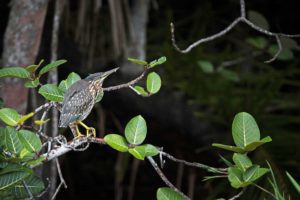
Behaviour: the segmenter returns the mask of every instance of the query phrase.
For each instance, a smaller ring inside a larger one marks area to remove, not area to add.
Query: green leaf
[[[39,63],[38,65],[34,64],[35,65],[30,65],[26,67],[25,68],[28,72],[33,73],[39,68],[44,61],[43,58]]]
[[[73,72],[69,74],[66,80],[61,81],[59,85],[59,89],[64,92],[72,85],[76,82],[82,79],[81,78],[78,74],[77,74]]]
[[[111,147],[116,150],[122,152],[127,152],[128,150],[128,144],[124,137],[120,135],[116,134],[109,134],[104,137],[104,141]]]
[[[238,153],[244,153],[246,152],[243,148],[234,146],[226,145],[217,143],[213,143],[212,146],[215,147],[231,151]]]
[[[144,146],[137,146],[133,148],[129,148],[128,151],[128,152],[136,158],[140,160],[144,160],[146,153],[145,149],[147,148]]]
[[[237,73],[231,70],[226,69],[222,68],[221,67],[218,71],[218,73],[226,79],[231,81],[236,82],[240,81],[240,79]]]
[[[255,11],[251,10],[248,13],[248,19],[256,25],[266,30],[269,30],[269,24],[265,17],[261,14]]]
[[[197,62],[198,66],[201,68],[204,73],[213,73],[214,71],[214,67],[212,63],[208,61],[204,60],[201,60]]]
[[[6,124],[10,126],[16,126],[18,123],[19,118],[20,120],[20,115],[18,114],[16,110],[9,108],[3,108],[1,109],[0,110],[0,119]]]
[[[289,49],[296,50],[300,50],[300,46],[297,44],[296,40],[289,38],[281,37],[283,38],[280,38],[282,45],[283,49]]]
[[[247,38],[246,41],[253,46],[258,49],[264,49],[267,45],[268,44],[267,40],[263,37],[250,37],[252,38]]]
[[[45,161],[47,157],[45,156],[41,156],[36,159],[31,160],[27,161],[27,165],[28,165],[32,168],[38,165],[44,161],[44,159]]]
[[[300,194],[300,186],[298,182],[297,184],[297,182],[287,171],[286,173],[290,181],[299,194]]]
[[[259,168],[259,167],[258,165],[254,165],[252,166],[246,170],[243,174],[243,180],[245,181],[252,182],[252,180],[255,176],[255,175],[257,172]]]
[[[144,97],[150,96],[148,95],[150,94],[146,91],[145,90],[143,87],[139,86],[135,86],[133,89],[135,92]]]
[[[40,88],[38,92],[46,99],[52,101],[58,102],[62,102],[64,98],[63,95],[63,94],[56,85],[52,84],[47,84],[45,85],[44,85]]]
[[[65,63],[66,62],[68,61],[64,60],[58,60],[56,61],[55,61],[43,67],[39,72],[39,76],[40,76],[59,66]]]
[[[30,73],[25,69],[21,67],[5,67],[7,68],[0,69],[0,78],[3,77],[11,77],[24,78],[28,78],[30,77]]]
[[[4,131],[3,138],[3,145],[6,150],[14,154],[14,155],[18,155],[21,151],[23,147],[18,137],[18,135],[17,130],[11,127],[6,127]]]
[[[152,68],[158,65],[160,65],[164,63],[165,61],[166,63],[166,59],[167,60],[165,56],[161,57],[158,59],[150,62],[149,67]]]
[[[144,65],[144,66],[148,64],[149,63],[145,61],[132,58],[129,57],[128,60],[136,64],[140,65]]]
[[[24,86],[27,88],[37,88],[35,87],[39,86],[40,82],[39,79],[34,79],[36,80],[30,81],[32,80],[26,81]]]
[[[251,144],[246,145],[244,149],[247,151],[252,151],[256,149],[258,147],[264,144],[272,141],[272,140],[270,136],[268,136],[258,141],[250,143]]]
[[[17,171],[15,172],[7,173],[0,176],[0,191],[1,191],[7,188],[12,186],[22,180],[29,176],[32,173],[30,173],[26,171]]]
[[[166,187],[162,187],[157,190],[157,195],[156,193],[157,200],[185,200],[185,199],[182,195],[175,191],[170,188]]]
[[[36,154],[29,151],[25,148],[23,148],[20,153],[19,158],[20,158],[22,162],[26,162],[33,159],[34,158]]]
[[[270,171],[268,168],[258,168],[255,174],[254,175],[253,177],[252,175],[251,182],[253,182],[261,177]]]
[[[294,58],[294,54],[292,50],[284,48],[283,48],[277,58],[279,60],[285,61],[286,60],[290,60]],[[278,47],[279,49],[278,45],[271,45],[268,50],[269,54],[272,56],[274,56],[278,51]]]
[[[42,125],[48,122],[49,121],[51,120],[49,119],[45,120],[35,120],[34,123],[38,125]]]
[[[249,157],[245,154],[234,153],[233,158],[233,160],[236,165],[240,170],[245,171],[250,167],[252,166],[252,161],[248,158]]]
[[[233,165],[233,163],[232,163],[224,157],[220,155],[219,155],[222,160],[228,167],[232,167]]]
[[[242,112],[237,114],[234,118],[232,126],[232,134],[235,144],[239,147],[244,147],[253,142],[256,142],[260,140],[260,132],[257,124],[254,118],[250,114],[245,112]]]
[[[141,115],[138,115],[130,120],[127,124],[125,128],[125,136],[127,140],[130,144],[138,145],[142,143],[145,140],[147,132],[147,128],[146,123],[144,119]]]
[[[161,86],[161,79],[159,75],[157,73],[153,72],[149,74],[148,73],[147,80],[147,88],[148,92],[154,94],[158,92],[160,90]]]
[[[19,118],[17,123],[20,124],[21,124],[30,118],[34,115],[34,112],[30,112],[32,113],[29,113],[25,115],[23,115],[23,116]]]
[[[33,153],[37,153],[41,150],[42,146],[41,140],[40,139],[37,134],[34,133],[28,130],[22,130],[24,129],[20,130],[19,129],[18,134],[19,138],[22,144],[29,152]]]
[[[150,144],[144,144],[146,145],[142,145],[140,146],[145,146],[145,156],[155,156],[159,154],[159,152],[158,148]]]
[[[42,179],[35,175],[31,175],[24,180],[27,186],[27,187],[33,196],[35,196],[42,192],[43,191],[45,187],[43,182]],[[12,187],[12,191],[15,197],[21,199],[28,197],[29,197],[28,193],[22,182],[18,182],[20,183],[15,184],[13,188]]]
[[[236,167],[229,167],[228,170],[228,179],[231,184],[232,187],[234,188],[238,188],[242,187],[247,184],[243,180],[243,176],[242,178],[243,174],[242,171]]]

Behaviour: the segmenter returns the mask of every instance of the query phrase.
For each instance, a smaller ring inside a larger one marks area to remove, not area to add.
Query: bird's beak
[[[102,78],[106,78],[107,77],[111,74],[115,72],[120,68],[118,67],[113,69],[112,69],[108,71],[102,73]]]

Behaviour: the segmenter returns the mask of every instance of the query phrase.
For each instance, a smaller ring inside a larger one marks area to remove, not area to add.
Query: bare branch
[[[103,88],[103,91],[109,91],[118,90],[124,88],[130,87],[134,85],[143,78],[149,68],[146,65],[143,72],[141,75],[127,83],[121,84],[116,86],[112,86],[105,88]]]
[[[158,166],[156,162],[152,159],[154,158],[148,156],[147,158],[157,173],[167,186],[169,187],[183,196],[185,199],[190,200],[190,198],[183,193],[172,184],[167,178],[162,171]]]
[[[224,174],[227,174],[227,168],[216,168],[206,165],[199,163],[194,162],[190,162],[180,159],[176,158],[173,156],[165,152],[160,151],[161,155],[162,155],[175,162],[181,163],[186,165],[188,166],[200,168],[208,171],[209,172]]]
[[[277,53],[269,60],[265,63],[269,63],[275,60],[276,60],[282,49],[282,46],[279,37],[283,37],[292,38],[300,37],[300,34],[293,35],[289,34],[271,32],[256,25],[250,21],[246,18],[245,4],[245,0],[240,0],[240,16],[235,19],[231,24],[221,31],[211,36],[199,39],[198,41],[194,42],[191,44],[185,49],[180,49],[176,43],[175,36],[175,31],[173,23],[170,24],[171,28],[170,27],[171,34],[171,38],[172,44],[177,51],[181,53],[187,53],[191,51],[194,48],[203,43],[214,40],[218,38],[223,36],[235,27],[239,22],[243,22],[249,26],[253,29],[263,34],[268,36],[275,37],[279,48]]]
[[[238,194],[227,200],[235,200],[242,196],[246,190],[246,187],[244,187]]]

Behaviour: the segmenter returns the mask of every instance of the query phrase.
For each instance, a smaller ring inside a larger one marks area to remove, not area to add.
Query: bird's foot
[[[84,137],[84,135],[79,132],[77,132],[77,136],[72,139],[75,140],[81,137]]]
[[[88,127],[87,131],[86,132],[86,136],[89,137],[89,136],[96,137],[96,132],[95,128],[91,127]]]

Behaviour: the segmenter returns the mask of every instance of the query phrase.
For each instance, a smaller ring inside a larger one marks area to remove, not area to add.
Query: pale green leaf
[[[251,144],[246,145],[244,149],[247,151],[252,151],[256,149],[258,147],[264,144],[272,141],[272,140],[270,136],[268,136],[258,141],[250,143]]]
[[[150,94],[146,91],[145,90],[143,87],[139,86],[134,86],[133,90],[140,95],[144,97],[150,96],[148,95]]]
[[[148,64],[146,61],[136,59],[132,58],[129,57],[128,60],[136,64],[140,65],[144,65],[144,66]]]
[[[162,187],[158,189],[157,192],[156,196],[157,200],[185,200],[185,199],[182,195],[175,191],[170,188],[166,187]]]
[[[28,165],[32,168],[38,165],[44,161],[44,159],[45,161],[47,157],[45,156],[41,156],[36,159],[31,160],[27,161],[27,165]]]
[[[55,61],[43,67],[39,72],[39,76],[40,76],[59,66],[65,63],[66,62],[68,61],[64,60],[58,60],[56,61]]]
[[[146,147],[144,146],[137,146],[133,148],[129,148],[128,151],[128,152],[136,158],[140,160],[144,160],[146,152],[145,151]]]
[[[238,153],[244,153],[246,152],[243,148],[234,146],[221,144],[217,143],[213,143],[212,146],[223,149],[231,151]]]
[[[6,124],[10,126],[16,126],[18,123],[19,118],[20,120],[20,115],[18,114],[16,110],[9,108],[3,108],[1,109],[0,110],[0,119]]]
[[[130,120],[127,124],[125,128],[125,136],[127,140],[130,144],[138,145],[142,143],[145,140],[147,132],[147,128],[146,123],[144,119],[141,115],[138,115]]]
[[[128,144],[124,137],[120,135],[116,134],[109,134],[104,137],[104,141],[111,147],[116,150],[122,152],[127,152],[128,150]]]
[[[29,113],[25,115],[24,115],[19,118],[17,123],[20,124],[21,124],[30,118],[34,115],[34,112],[30,112],[32,113]]]
[[[229,167],[228,170],[228,179],[230,183],[233,188],[239,188],[244,186],[248,184],[243,181],[243,177],[242,176],[243,174],[241,170],[236,167]]]
[[[33,153],[37,153],[41,150],[42,146],[41,140],[40,139],[37,134],[34,133],[28,130],[27,130],[21,129],[23,130],[19,130],[18,133],[19,138],[22,144],[28,151]]]
[[[37,88],[35,87],[39,86],[40,82],[39,83],[39,79],[34,79],[36,80],[30,80],[25,82],[24,86],[27,88]]]
[[[24,78],[28,78],[30,77],[30,73],[25,69],[21,67],[5,67],[7,68],[0,69],[0,78],[3,77],[11,77]]]
[[[161,86],[161,79],[159,75],[157,73],[153,72],[149,74],[148,73],[147,80],[147,86],[146,84],[148,92],[154,94],[158,92],[160,90]]]
[[[159,152],[158,148],[150,144],[146,144],[144,145],[140,145],[143,146],[147,147],[145,149],[145,156],[155,156],[159,154]]]
[[[158,59],[150,62],[149,67],[152,68],[158,65],[160,65],[164,63],[165,61],[166,63],[166,59],[167,60],[165,56],[161,57]]]
[[[236,165],[240,170],[245,171],[250,167],[252,166],[252,162],[248,157],[246,154],[234,153],[233,158],[233,160]]]
[[[253,142],[256,142],[260,140],[260,131],[256,122],[254,118],[250,114],[245,112],[242,112],[237,114],[234,118],[232,126],[232,134],[235,144],[239,147],[244,147]]]
[[[44,85],[40,88],[38,92],[46,99],[52,101],[58,102],[62,102],[64,98],[63,93],[56,85],[52,84],[48,84]]]
[[[201,68],[204,73],[213,73],[214,71],[214,67],[212,63],[208,61],[204,60],[201,60],[197,62],[198,66]]]

